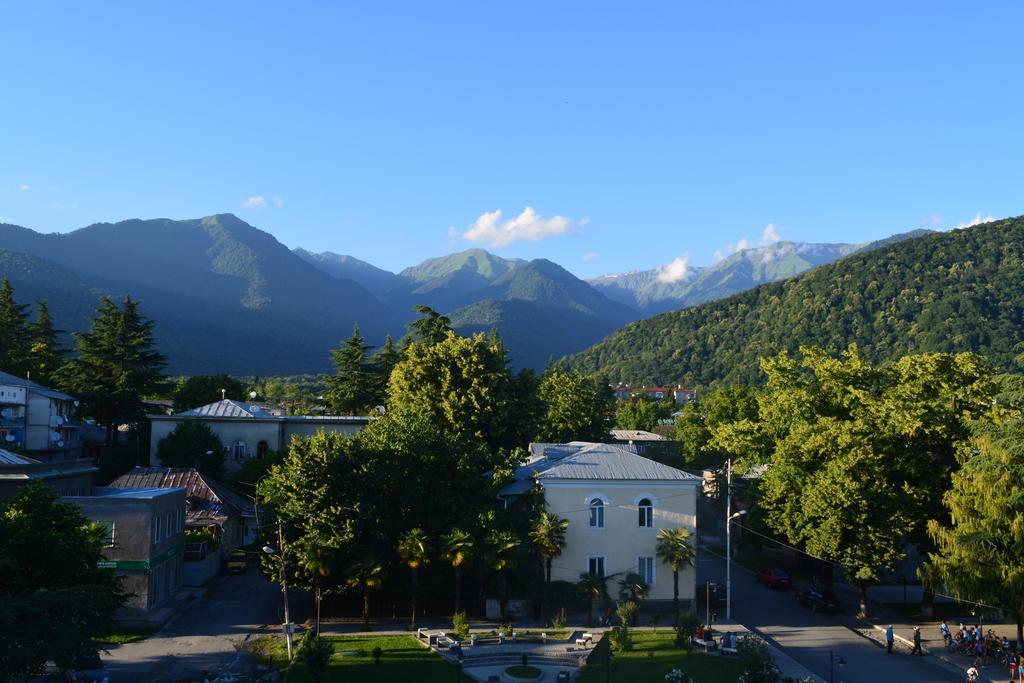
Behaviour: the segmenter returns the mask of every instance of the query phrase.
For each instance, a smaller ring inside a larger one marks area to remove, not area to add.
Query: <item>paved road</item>
[[[224,576],[209,584],[206,596],[181,614],[166,627],[146,640],[110,649],[104,660],[114,682],[201,680],[199,675],[205,671],[215,671],[231,663],[236,655],[236,645],[244,640],[247,634],[265,624],[280,622],[281,596],[278,586],[263,579],[255,569],[250,569],[246,574],[238,576]]]
[[[734,565],[732,575],[733,600],[732,605],[733,619],[745,626],[759,630],[794,659],[825,680],[830,680],[830,652],[845,661],[845,666],[836,667],[834,680],[849,683],[882,683],[888,681],[898,681],[902,683],[935,683],[965,680],[930,657],[912,657],[906,654],[887,655],[884,649],[855,631],[856,620],[849,614],[833,615],[817,614],[796,604],[792,592],[772,591],[758,584],[752,574]],[[725,561],[706,553],[699,553],[698,581],[716,581],[725,584]],[[724,616],[724,606],[717,611]]]

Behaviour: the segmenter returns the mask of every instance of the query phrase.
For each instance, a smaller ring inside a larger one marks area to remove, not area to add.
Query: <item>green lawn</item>
[[[675,634],[671,631],[634,632],[635,649],[629,652],[614,652],[610,680],[625,683],[664,683],[665,675],[675,668],[682,669],[686,675],[698,683],[734,683],[743,671],[735,657],[725,657],[719,654],[689,653],[673,644]],[[579,683],[600,683],[605,681],[606,670],[604,661],[597,652],[591,659],[590,663],[581,673],[578,679]]]
[[[388,636],[354,635],[327,637],[335,649],[324,682],[343,681],[350,683],[381,683],[385,681],[414,681],[422,683],[451,683],[455,676],[454,668],[438,656],[419,644],[413,636],[396,635]],[[302,665],[296,664],[289,675],[289,683],[305,683],[313,680]],[[374,664],[372,653],[375,647],[381,647],[382,654],[379,666]],[[340,654],[344,652],[356,652],[360,654]]]

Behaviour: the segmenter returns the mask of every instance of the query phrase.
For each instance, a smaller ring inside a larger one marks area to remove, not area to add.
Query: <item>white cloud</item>
[[[589,252],[582,255],[582,261],[590,261],[596,259],[598,256],[598,254],[593,252]]]
[[[739,240],[735,246],[735,252],[741,251],[747,249],[750,245],[749,241],[745,236]]]
[[[661,267],[657,276],[658,281],[665,283],[673,283],[686,278],[689,272],[689,255],[685,253],[682,257],[677,257],[668,264]]]
[[[28,191],[33,190],[33,187],[28,184],[21,184],[18,188],[19,191],[24,192]]]
[[[978,212],[975,217],[968,222],[962,222],[952,228],[954,230],[967,228],[996,220],[997,220],[991,213],[984,217]]]
[[[279,208],[283,206],[283,198],[278,195],[273,195],[272,200],[275,206],[279,207]]]
[[[9,216],[0,216],[0,223],[4,223],[13,224],[14,222],[14,218]]]
[[[461,236],[464,240],[475,243],[483,243],[493,248],[504,247],[518,241],[538,241],[554,236],[566,234],[578,227],[585,226],[588,220],[574,221],[558,215],[547,218],[540,217],[533,208],[528,206],[515,218],[502,221],[502,210],[482,213]]]
[[[244,200],[242,204],[243,208],[257,209],[266,208],[266,201],[262,195],[253,195]]]
[[[778,227],[772,223],[768,223],[762,232],[761,239],[761,245],[764,246],[772,244],[781,240],[781,237],[778,233]]]

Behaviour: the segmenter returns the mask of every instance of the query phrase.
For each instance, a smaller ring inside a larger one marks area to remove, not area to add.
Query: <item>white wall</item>
[[[637,570],[638,556],[655,556],[655,580],[647,599],[672,600],[672,568],[656,559],[656,537],[660,529],[684,527],[690,530],[696,543],[696,508],[697,482],[638,482],[586,481],[558,482],[544,482],[544,492],[548,510],[569,521],[566,536],[566,546],[561,555],[553,561],[552,580],[577,582],[581,573],[588,571],[588,557],[605,556],[606,575]],[[604,511],[604,528],[590,528],[589,523],[589,499],[598,495],[607,501]],[[695,569],[687,568],[679,573],[679,596],[681,600],[693,599],[695,592]],[[640,528],[637,501],[643,497],[651,498],[654,503],[652,528]],[[613,598],[618,595],[617,577],[608,581],[608,592]]]

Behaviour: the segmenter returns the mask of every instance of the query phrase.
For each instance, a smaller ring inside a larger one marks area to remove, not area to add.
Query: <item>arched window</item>
[[[595,528],[604,528],[604,502],[600,499],[596,498],[591,501],[589,506],[590,512],[590,527]]]
[[[639,527],[648,528],[653,528],[653,506],[651,500],[648,498],[643,498],[638,503],[638,522]]]
[[[257,458],[262,458],[266,456],[268,451],[268,444],[266,441],[260,440],[257,446]]]

